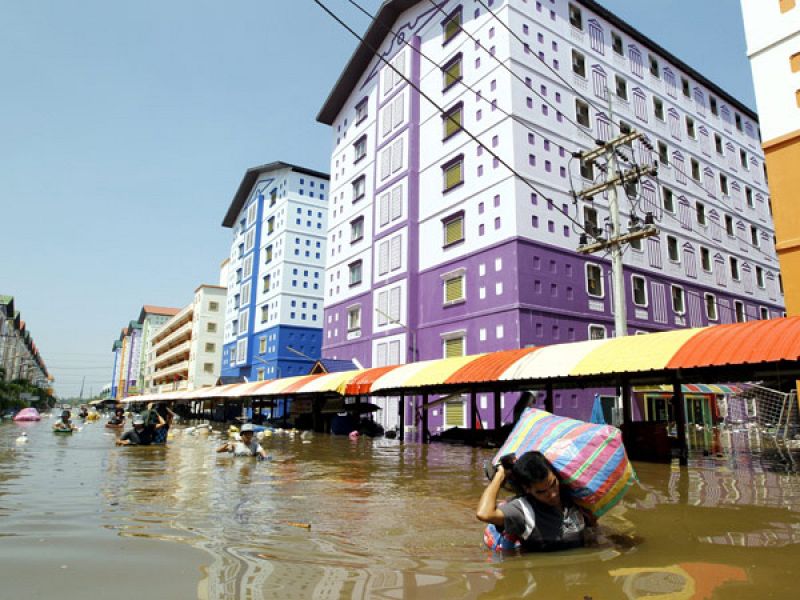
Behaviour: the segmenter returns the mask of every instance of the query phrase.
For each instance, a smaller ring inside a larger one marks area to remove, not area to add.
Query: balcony
[[[189,365],[189,361],[185,360],[177,363],[166,368],[158,370],[154,373],[153,380],[154,384],[161,384],[165,379],[170,381],[174,379],[176,375],[183,379],[187,379]]]
[[[173,347],[191,339],[192,327],[192,322],[190,319],[189,321],[162,339],[152,344],[153,348],[157,355],[156,359],[157,361],[161,359],[161,355],[158,354],[161,350]]]
[[[152,341],[153,346],[159,345],[171,335],[175,331],[180,329],[185,326],[186,322],[191,323],[193,314],[193,304],[190,304],[183,309],[154,334]]]
[[[174,361],[175,357],[182,357],[187,360],[188,360],[191,344],[188,340],[158,356],[154,362],[156,369],[162,368],[160,366]]]

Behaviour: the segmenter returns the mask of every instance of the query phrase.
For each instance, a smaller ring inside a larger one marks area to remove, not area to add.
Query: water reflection
[[[785,597],[790,589],[800,535],[800,482],[793,466],[796,455],[748,432],[721,432],[715,452],[693,458],[692,466],[636,464],[643,485],[603,519],[603,538],[598,546],[565,553],[507,556],[490,553],[480,547],[481,526],[474,518],[474,508],[485,483],[480,464],[492,452],[461,447],[401,445],[395,441],[314,436],[309,445],[290,435],[276,435],[263,442],[272,459],[263,463],[214,453],[220,434],[203,437],[177,431],[168,448],[116,448],[113,434],[88,426],[68,439],[38,427],[30,430],[31,442],[22,450],[10,446],[19,431],[12,426],[0,426],[0,515],[4,516],[0,540],[0,574],[15,575],[23,563],[32,573],[68,562],[63,556],[81,556],[79,574],[91,589],[94,573],[107,571],[114,563],[148,562],[148,568],[172,573],[169,584],[181,590],[165,597],[221,598],[505,598],[529,596],[543,598],[703,598],[735,592],[737,598]],[[14,588],[16,577],[3,577],[11,597],[26,597],[25,587]],[[136,597],[136,584],[121,585],[119,597]],[[203,554],[183,554],[181,549],[200,549]],[[757,443],[754,452],[744,444],[752,438]],[[52,586],[39,595],[51,598]]]

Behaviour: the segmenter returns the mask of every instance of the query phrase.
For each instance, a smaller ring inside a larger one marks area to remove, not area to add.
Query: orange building
[[[800,190],[800,3],[796,0],[741,0],[745,30],[761,124],[762,142],[765,153],[776,239],[776,246],[782,273],[781,283],[783,287],[787,312],[792,315],[800,315],[800,215],[796,203]]]

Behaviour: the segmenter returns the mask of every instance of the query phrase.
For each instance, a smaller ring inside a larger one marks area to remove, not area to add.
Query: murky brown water
[[[743,445],[744,434],[720,438],[727,454],[698,459],[688,469],[670,465],[636,464],[643,487],[600,522],[613,540],[600,547],[554,554],[499,557],[480,549],[481,528],[473,512],[485,483],[480,465],[491,451],[441,445],[421,446],[380,439],[353,442],[346,438],[316,435],[309,444],[297,437],[274,436],[263,443],[273,459],[263,463],[214,454],[218,437],[177,435],[167,448],[116,448],[112,435],[99,424],[90,424],[72,436],[54,436],[47,421],[25,427],[31,442],[17,447],[20,425],[0,425],[0,596],[4,598],[212,598],[435,598],[671,598],[794,598],[800,594],[795,572],[800,553],[800,478],[792,469],[799,456],[762,447],[758,455],[729,450]],[[310,530],[291,524],[310,523]]]

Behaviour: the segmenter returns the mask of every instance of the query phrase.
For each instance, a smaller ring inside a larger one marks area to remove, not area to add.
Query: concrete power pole
[[[606,180],[587,188],[577,194],[582,200],[591,201],[594,196],[605,191],[608,192],[611,229],[609,239],[604,239],[601,234],[594,236],[596,240],[590,243],[586,235],[582,233],[578,253],[589,254],[610,249],[611,253],[612,279],[612,296],[616,338],[627,335],[626,301],[622,257],[623,245],[633,241],[656,235],[658,231],[653,222],[653,216],[651,212],[645,215],[644,226],[632,219],[629,231],[623,233],[621,229],[617,186],[634,182],[647,175],[656,175],[657,166],[642,167],[636,164],[629,169],[617,173],[615,152],[619,146],[626,145],[642,137],[641,133],[633,131],[604,143],[596,149],[588,152],[581,153],[579,157],[583,165],[593,165],[601,156],[606,158]]]

